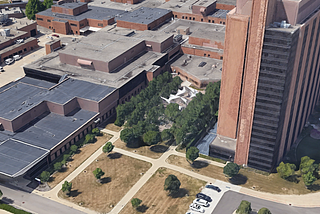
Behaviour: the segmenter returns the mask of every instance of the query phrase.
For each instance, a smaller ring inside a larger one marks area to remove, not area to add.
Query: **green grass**
[[[302,156],[308,156],[316,161],[316,163],[320,163],[320,140],[316,139],[311,138],[313,137],[307,136],[303,138],[299,144],[296,151],[297,161],[300,161]]]
[[[32,214],[29,212],[27,212],[23,210],[19,209],[16,208],[10,205],[2,203],[1,201],[0,203],[0,209],[5,210],[12,213],[17,214]]]
[[[218,162],[225,164],[226,162],[226,161],[221,159],[209,156],[203,155],[204,154],[199,154],[199,157],[210,160]]]

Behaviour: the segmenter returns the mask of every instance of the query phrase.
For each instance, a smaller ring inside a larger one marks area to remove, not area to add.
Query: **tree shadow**
[[[6,197],[2,197],[2,199],[0,201],[1,201],[7,204],[13,204],[14,202],[15,201],[11,199]]]
[[[163,145],[153,145],[155,146],[151,146],[150,149],[152,152],[159,153],[163,153],[167,151],[168,147]]]
[[[145,213],[149,207],[148,207],[145,205],[141,205],[135,209],[138,210],[136,211],[143,213]]]
[[[67,171],[68,167],[64,167],[60,169],[60,170],[58,171],[62,173]]]
[[[169,195],[173,198],[182,198],[186,196],[189,192],[188,190],[184,188],[180,188],[178,192],[177,193],[173,193]]]
[[[108,157],[111,159],[117,159],[121,157],[123,155],[117,152],[114,153],[112,153],[108,154],[107,158]]]
[[[208,162],[200,160],[197,160],[192,163],[194,164],[191,164],[192,167],[198,169],[204,168],[208,166],[209,165]]]
[[[71,192],[70,190],[69,196],[72,197],[76,197],[82,193],[82,192],[77,191],[79,190],[72,190]]]
[[[129,148],[137,148],[141,147],[142,144],[138,141],[131,141],[133,142],[129,142],[125,145]]]
[[[308,189],[311,191],[319,191],[320,189],[320,185],[318,184],[313,184],[309,186],[308,185]]]
[[[105,184],[111,182],[111,178],[109,177],[103,177],[105,178],[101,178],[100,181],[101,184]]]
[[[297,175],[294,175],[290,176],[286,179],[287,181],[296,183],[296,184],[300,182],[300,180],[299,180]]]
[[[235,185],[242,185],[246,183],[248,179],[247,177],[241,174],[238,174],[233,177],[229,179],[230,183],[234,184]]]

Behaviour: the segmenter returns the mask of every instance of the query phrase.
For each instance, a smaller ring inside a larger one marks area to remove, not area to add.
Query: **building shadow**
[[[111,159],[116,159],[121,158],[122,154],[118,153],[119,152],[116,152],[108,154],[107,158],[108,157]]]
[[[155,146],[151,146],[150,149],[152,152],[159,153],[163,153],[167,151],[169,147],[168,146],[160,145],[153,145]]]
[[[229,179],[230,183],[234,184],[235,185],[242,185],[246,183],[248,179],[247,177],[241,174],[238,174],[233,177]]]
[[[197,160],[192,163],[194,164],[191,164],[192,167],[198,169],[204,168],[208,166],[209,165],[208,162],[201,160]]]
[[[138,212],[145,213],[149,207],[146,206],[146,205],[142,205],[136,208],[136,209]]]
[[[109,177],[105,177],[100,179],[101,182],[99,183],[104,184],[111,182],[111,178]]]

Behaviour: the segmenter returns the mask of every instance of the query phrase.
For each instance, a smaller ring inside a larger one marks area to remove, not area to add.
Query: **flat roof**
[[[0,105],[0,117],[8,120],[12,120],[22,114],[28,111],[37,105],[44,101],[48,101],[60,104],[64,104],[73,98],[78,97],[98,102],[113,91],[116,89],[111,87],[91,83],[79,80],[72,79],[68,79],[50,90],[48,90],[48,87],[52,87],[50,83],[46,83],[45,81],[35,79],[27,77],[24,77],[8,88],[0,93],[0,100],[7,100]]]
[[[177,29],[179,27],[189,27],[190,32],[189,36],[200,38],[202,38],[219,41],[224,41],[225,35],[225,25],[218,24],[212,23],[206,23],[193,21],[177,19],[174,19],[173,21],[162,26],[161,27],[157,32],[164,32],[168,34],[178,34]]]
[[[186,13],[192,14],[192,5],[196,4],[199,0],[182,0],[184,1],[178,0],[172,0],[165,2],[157,8],[160,8],[165,9],[177,12]]]
[[[222,148],[233,151],[235,151],[236,147],[237,139],[234,139],[219,135],[217,135],[215,139],[214,139],[210,145],[211,147],[211,145]]]
[[[209,16],[219,18],[226,19],[227,15],[227,13],[230,11],[228,10],[217,9],[213,11],[209,14],[207,15]]]
[[[219,4],[233,5],[236,6],[237,0],[217,0],[216,2]]]
[[[5,54],[10,51],[19,47],[24,46],[25,46],[25,44],[34,40],[37,40],[37,38],[31,37],[28,38],[23,41],[25,42],[19,43],[17,43],[9,46],[0,50],[0,57],[3,54]],[[14,38],[7,37],[6,40],[10,40],[8,38],[12,39]],[[3,41],[1,37],[0,43],[3,43],[1,42]],[[19,36],[23,33],[27,33],[26,32],[22,32]],[[18,36],[19,35],[15,36],[18,37]]]
[[[207,7],[216,2],[216,0],[210,0],[212,1],[204,0],[200,0],[198,1],[194,4],[192,5]]]
[[[93,59],[105,62],[108,62],[116,58],[128,50],[134,47],[144,41],[141,39],[133,38],[109,33],[105,30],[101,30],[92,34],[88,37],[81,38],[81,41],[70,43],[66,49],[60,51],[60,53],[77,56],[77,57],[87,59]]]
[[[126,13],[126,11],[122,10],[107,8],[92,6],[88,5],[88,10],[82,13],[75,16],[71,15],[57,13],[53,13],[50,8],[36,14],[40,15],[52,17],[53,17],[58,20],[64,19],[65,20],[69,20],[80,21],[86,19],[104,20],[108,20],[112,18],[121,14]]]
[[[9,14],[7,15],[11,14],[22,13],[22,12],[20,8],[21,7],[11,7],[13,8],[9,8],[8,10],[4,9],[6,8],[0,9],[0,15],[3,14]]]
[[[141,7],[131,12],[125,13],[115,18],[118,20],[134,23],[145,24],[149,24],[170,13],[172,12],[170,10],[157,8],[155,8]]]
[[[71,2],[69,3],[55,4],[52,6],[57,7],[58,7],[70,9],[74,9],[79,7],[80,6],[85,5],[88,3],[80,2]]]
[[[187,54],[183,55],[170,66],[173,67],[177,67],[184,71],[185,72],[203,81],[207,80],[210,81],[215,81],[221,80],[222,66],[222,60],[213,59],[213,58],[195,56],[191,55],[185,55]],[[203,67],[199,66],[202,62],[206,64]]]

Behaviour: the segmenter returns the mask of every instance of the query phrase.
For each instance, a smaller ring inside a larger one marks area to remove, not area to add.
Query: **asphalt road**
[[[268,201],[261,199],[249,196],[239,193],[231,191],[227,191],[223,196],[218,204],[214,210],[212,214],[233,213],[233,211],[237,209],[242,200],[246,200],[250,202],[251,204],[252,209],[257,212],[260,208],[264,207],[268,208],[271,212],[273,214],[319,214],[320,212],[320,208],[306,208],[294,207],[287,205],[277,203]]]
[[[0,188],[3,193],[3,197],[2,200],[7,203],[11,204],[17,207],[18,208],[23,209],[30,212],[40,214],[58,214],[56,213],[63,214],[85,214],[82,212],[72,208],[53,201],[43,197],[39,196],[38,195],[19,190],[19,189],[12,186],[9,188],[5,186],[0,185]]]

